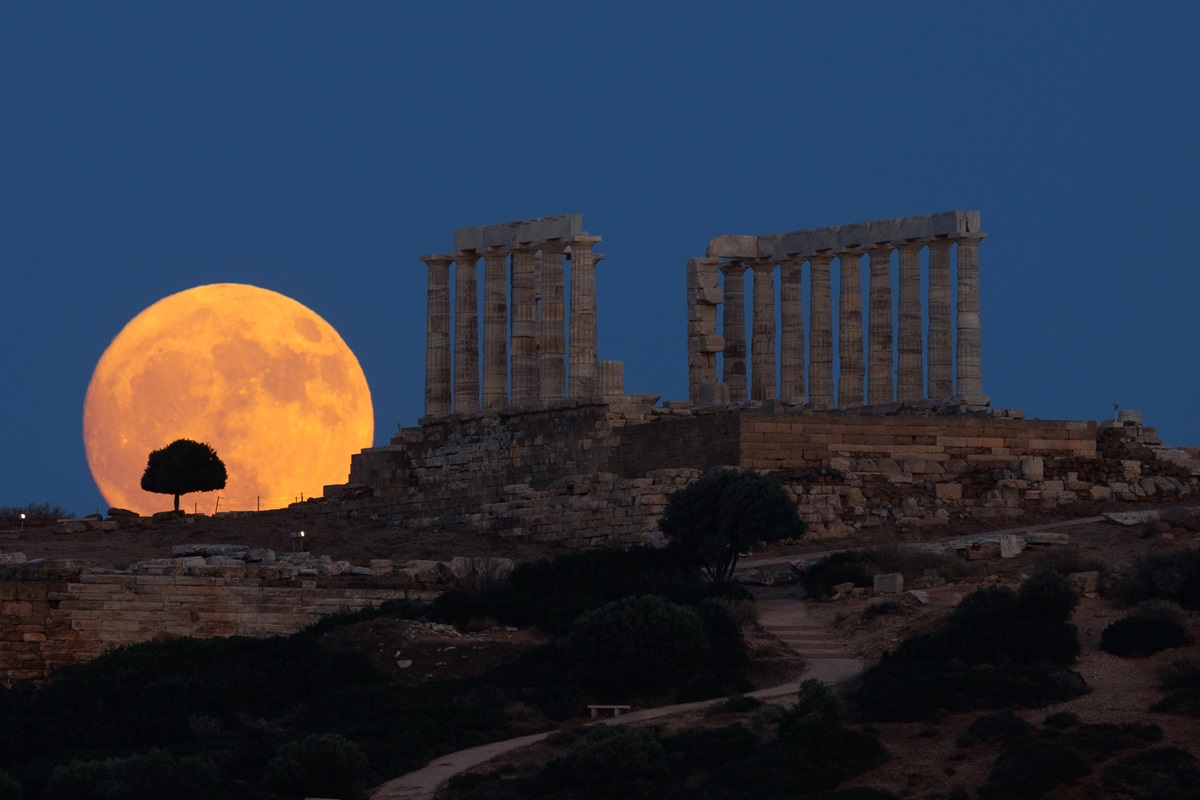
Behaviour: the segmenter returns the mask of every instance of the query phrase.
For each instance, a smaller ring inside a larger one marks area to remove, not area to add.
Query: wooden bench
[[[591,718],[599,718],[602,711],[611,711],[611,716],[616,717],[631,709],[631,705],[611,704],[588,704]]]

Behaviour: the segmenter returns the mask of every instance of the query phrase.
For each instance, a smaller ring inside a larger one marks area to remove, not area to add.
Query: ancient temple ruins
[[[568,398],[618,395],[623,393],[623,365],[619,362],[597,362],[595,268],[603,256],[592,249],[601,239],[582,230],[582,215],[566,215],[454,230],[454,253],[421,256],[428,269],[425,416],[430,417]],[[484,261],[482,347],[479,338],[478,263]],[[569,261],[569,320],[564,319],[564,261]],[[451,301],[451,267],[454,272],[454,297]],[[454,332],[450,334],[451,306],[454,310]]]
[[[765,236],[720,236],[709,241],[706,256],[688,261],[687,273],[689,400],[706,405],[782,399],[816,408],[851,408],[932,399],[956,399],[965,406],[985,406],[981,380],[978,243],[983,239],[979,211],[952,211],[943,213],[797,231]],[[833,361],[832,263],[838,261],[838,375],[835,392]],[[749,384],[748,388],[743,277],[749,271],[753,277]],[[860,263],[864,253],[869,257],[866,364],[863,359],[863,323]],[[920,253],[928,247],[927,338],[922,337]],[[898,335],[894,336],[891,253],[898,252]],[[802,302],[802,268],[808,263],[810,295],[807,351]],[[951,249],[956,255],[957,293],[955,331],[951,328]],[[776,298],[773,277],[779,266],[779,359],[776,365]],[[717,308],[722,308],[722,328],[717,330]],[[717,375],[717,354],[722,354],[721,376]]]

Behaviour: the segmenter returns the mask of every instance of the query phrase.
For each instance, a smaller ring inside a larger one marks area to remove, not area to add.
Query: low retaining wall
[[[235,635],[260,636],[291,634],[329,614],[356,610],[396,598],[429,597],[437,593],[398,578],[358,576],[293,576],[290,565],[175,567],[144,567],[130,571],[96,570],[72,562],[45,562],[0,566],[0,676],[9,684],[22,680],[43,680],[54,670],[71,663],[89,660],[112,648],[154,639],[188,636],[210,637]]]

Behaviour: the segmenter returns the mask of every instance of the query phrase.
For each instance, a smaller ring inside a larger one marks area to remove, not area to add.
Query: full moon
[[[195,287],[162,299],[140,313],[121,330],[100,358],[89,384],[84,405],[83,430],[88,463],[95,482],[108,504],[146,514],[173,507],[172,496],[142,491],[140,483],[149,453],[183,437],[210,444],[228,468],[226,489],[183,496],[180,507],[198,507],[205,512],[277,508],[320,493],[324,485],[345,482],[351,454],[373,443],[373,410],[367,380],[355,356],[333,327],[309,308],[279,293],[247,285],[225,283]]]

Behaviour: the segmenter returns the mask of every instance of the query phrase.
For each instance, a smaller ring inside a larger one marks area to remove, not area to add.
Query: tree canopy
[[[178,439],[161,449],[150,452],[141,481],[141,489],[151,492],[174,495],[174,510],[179,511],[179,496],[185,493],[219,490],[225,487],[227,478],[226,467],[213,448],[207,444],[188,439]]]
[[[672,494],[658,525],[668,540],[668,550],[683,564],[700,569],[713,581],[730,580],[740,554],[761,543],[803,536],[806,526],[799,518],[796,505],[775,479],[751,470],[722,468],[709,471],[699,479]]]

